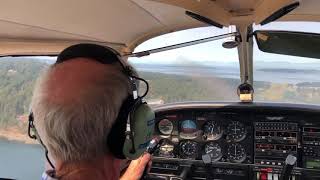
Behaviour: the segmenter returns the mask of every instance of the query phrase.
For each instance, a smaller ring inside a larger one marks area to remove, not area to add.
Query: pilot
[[[79,44],[68,47],[57,56],[57,62],[48,68],[37,81],[33,94],[31,106],[32,111],[29,117],[29,136],[38,140],[45,150],[49,167],[42,177],[44,179],[79,180],[86,180],[90,179],[101,180],[118,179],[129,180],[140,179],[145,169],[151,163],[149,154],[137,149],[126,154],[125,146],[131,147],[131,143],[127,143],[128,136],[128,119],[132,118],[132,110],[148,111],[142,115],[152,114],[145,103],[141,102],[141,98],[137,96],[137,80],[145,81],[137,76],[134,70],[127,62],[123,61],[113,49],[93,44]],[[122,164],[125,158],[131,155],[131,159],[139,158],[132,161],[124,173],[120,174]],[[146,127],[142,126],[142,133],[148,132],[148,139],[153,130],[149,122]]]

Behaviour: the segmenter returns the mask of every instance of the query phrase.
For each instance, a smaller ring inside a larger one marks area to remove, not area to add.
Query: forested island
[[[35,58],[22,58],[16,57],[14,58],[0,58],[0,138],[7,138],[11,140],[18,140],[28,143],[32,143],[27,136],[27,118],[33,89],[35,82],[41,71],[50,66],[46,61]],[[146,99],[150,102],[165,103],[188,101],[239,101],[235,90],[241,81],[238,79],[226,78],[210,76],[192,75],[179,75],[172,73],[161,73],[144,71],[139,74],[148,81],[150,85],[150,92]],[[259,82],[254,82],[255,94],[255,100],[262,101],[270,101],[320,104],[320,83],[314,82],[306,82],[294,84],[283,83]],[[140,86],[143,90],[143,85]]]

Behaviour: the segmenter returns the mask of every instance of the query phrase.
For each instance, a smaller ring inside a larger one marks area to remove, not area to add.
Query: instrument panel
[[[243,121],[232,114],[226,114],[222,115],[208,112],[194,112],[190,113],[186,112],[170,114],[165,114],[157,117],[156,132],[159,139],[163,139],[159,151],[154,155],[162,157],[201,160],[204,158],[213,162],[252,163],[252,147],[247,145],[252,143],[252,127],[247,122]]]
[[[169,174],[169,179],[173,177],[180,179],[232,179],[236,178],[241,179],[279,179],[287,156],[292,155],[297,158],[292,174],[291,179],[309,179],[320,178],[320,123],[318,119],[320,111],[312,109],[298,107],[294,107],[267,105],[263,104],[256,107],[256,105],[232,106],[223,106],[208,108],[207,103],[204,107],[184,104],[183,108],[179,107],[165,107],[160,110],[156,111],[156,127],[154,136],[160,141],[160,145],[159,149],[155,151],[153,167],[151,172],[155,175],[160,175],[164,177]],[[187,176],[183,175],[187,166]]]

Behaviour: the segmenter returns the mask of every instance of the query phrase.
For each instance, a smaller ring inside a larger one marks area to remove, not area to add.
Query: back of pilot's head
[[[123,70],[119,63],[115,62],[111,64],[103,64],[87,57],[76,57],[64,62],[57,63],[51,66],[41,75],[36,84],[32,100],[31,106],[33,113],[35,126],[43,142],[48,149],[51,156],[62,161],[75,161],[92,159],[109,152],[106,145],[106,140],[112,126],[118,115],[122,103],[132,91],[127,76],[122,72]]]

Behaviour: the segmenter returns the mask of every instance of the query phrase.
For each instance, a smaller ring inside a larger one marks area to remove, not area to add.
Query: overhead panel
[[[285,16],[280,19],[280,20],[287,21],[319,21],[320,19],[319,8],[320,10],[320,1],[318,0],[300,0],[300,6],[292,12]]]
[[[257,3],[264,0],[248,0],[244,1],[238,0],[215,0],[215,2],[225,9],[225,10],[230,11],[250,9],[254,9]]]
[[[150,0],[153,1],[169,4],[180,7],[206,17],[216,22],[225,26],[228,26],[230,21],[231,16],[230,13],[220,6],[214,1],[210,0]]]
[[[18,23],[14,23],[6,21],[0,21],[0,28],[1,26],[0,33],[0,39],[19,39],[23,40],[42,39],[50,40],[65,39],[75,39],[82,40],[89,39],[89,37],[81,35],[71,34],[66,32],[62,32],[46,29],[33,26],[20,24]],[[98,40],[96,39],[91,39],[94,40]]]
[[[170,26],[177,26],[178,22],[182,24],[189,23],[200,24],[195,22],[197,22],[184,15],[185,13],[185,9],[181,7],[171,5],[150,0],[131,0],[141,7],[147,12],[160,22],[161,24],[167,26],[165,27],[170,28]]]
[[[58,49],[53,47],[59,44],[59,47],[76,42],[94,42],[112,46],[126,52],[130,52],[139,44],[153,37],[167,33],[190,28],[205,26],[206,25],[184,14],[186,10],[196,13],[222,25],[236,24],[238,26],[247,26],[253,23],[258,24],[282,7],[298,0],[66,0],[30,0],[26,1],[16,0],[2,0],[0,8],[0,55],[11,53],[17,54],[26,52],[19,49],[18,47],[26,46],[25,42],[34,49],[28,49],[28,53],[52,52]],[[300,0],[300,6],[293,11],[278,20],[301,21],[320,21],[320,0]],[[21,46],[17,46],[20,42]]]
[[[127,45],[128,49],[127,52],[131,52],[136,46],[145,41],[151,38],[159,35],[176,31],[186,29],[204,26],[204,24],[185,15],[185,9],[181,7],[171,5],[159,2],[147,0],[131,0],[135,3],[142,8],[158,21],[163,26],[155,30],[144,33],[139,36],[133,41]]]
[[[60,32],[83,36],[93,40],[106,41],[122,43],[127,43],[134,39],[133,37],[139,36],[141,33],[150,31],[161,26],[159,22],[134,3],[128,0],[67,0],[56,0],[52,1],[48,0],[30,0],[26,1],[14,0],[1,0],[0,17],[0,21],[13,22],[11,23],[19,24]],[[38,34],[34,34],[35,38]]]

